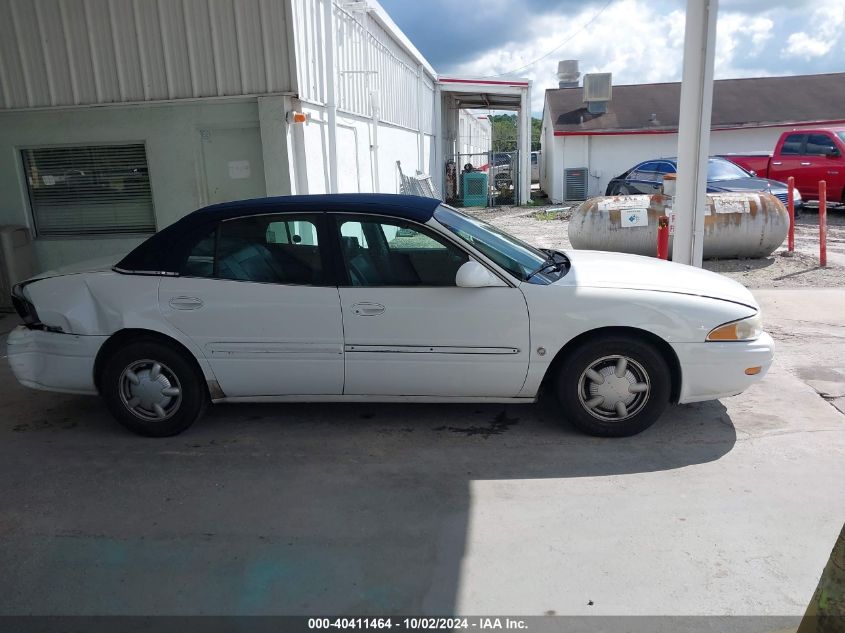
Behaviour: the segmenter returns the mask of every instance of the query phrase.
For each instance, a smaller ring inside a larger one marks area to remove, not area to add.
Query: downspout
[[[372,124],[373,128],[371,149],[372,153],[373,177],[373,187],[374,193],[380,193],[379,155],[378,133],[379,127],[379,112],[380,108],[379,99],[379,92],[373,89],[370,93],[372,116]]]
[[[422,118],[423,108],[424,82],[424,68],[422,64],[418,64],[418,71],[417,93],[418,97],[417,102],[418,114],[417,118],[418,132],[418,163],[420,172],[427,173],[428,171],[424,165],[424,136]]]
[[[337,42],[333,6],[333,0],[324,0],[324,33],[326,40],[326,65],[325,69],[327,90],[326,97],[327,126],[328,138],[328,175],[329,193],[337,193],[338,189],[337,131],[336,71],[335,63]]]
[[[371,77],[375,75],[375,71],[371,69],[370,48],[369,10],[365,10],[363,16],[363,22],[366,40],[364,48],[364,63],[366,71],[366,85],[370,102],[372,125],[371,143],[370,148],[371,153],[372,175],[372,185],[374,193],[380,193],[379,152],[378,136],[380,107],[378,90],[372,88]]]

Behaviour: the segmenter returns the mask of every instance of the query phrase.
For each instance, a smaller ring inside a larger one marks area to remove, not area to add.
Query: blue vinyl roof
[[[441,202],[437,199],[416,196],[385,194],[359,194],[331,194],[270,197],[222,203],[206,207],[195,212],[188,216],[212,214],[223,219],[230,217],[239,217],[253,213],[260,214],[275,212],[352,212],[359,213],[368,211],[373,213],[412,220],[424,223],[432,217],[434,211]]]
[[[327,194],[323,195],[280,196],[221,203],[200,209],[189,214],[152,236],[127,255],[115,268],[125,271],[152,272],[179,272],[188,249],[192,247],[200,237],[208,234],[219,221],[233,218],[272,213],[369,213],[424,223],[428,221],[441,201],[437,199],[413,196],[385,194]]]

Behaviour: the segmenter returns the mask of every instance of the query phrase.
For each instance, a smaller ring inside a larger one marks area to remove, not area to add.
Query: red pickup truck
[[[845,126],[794,130],[783,133],[775,146],[775,154],[727,154],[722,156],[760,177],[786,182],[788,177],[794,176],[796,186],[804,200],[819,200],[819,181],[826,180],[828,201],[845,203]]]

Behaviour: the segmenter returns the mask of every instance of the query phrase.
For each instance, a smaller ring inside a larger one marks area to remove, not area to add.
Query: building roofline
[[[814,77],[836,75],[845,75],[844,71],[834,71],[825,73],[815,73],[795,75],[768,75],[752,77],[743,77],[714,79],[714,83],[725,82],[732,82],[751,81],[763,79],[790,79],[796,77]],[[618,84],[613,84],[612,88],[623,88],[635,86],[638,87],[672,85],[678,85],[682,83],[681,81],[667,81],[663,82],[638,83]],[[558,91],[583,89],[583,85],[567,88],[546,88],[545,94]]]
[[[477,78],[467,77],[463,78],[457,77],[440,77],[437,82],[444,83],[475,84],[482,85],[507,86],[520,87],[527,87],[531,85],[531,80],[521,78],[513,80],[497,80],[482,78]]]
[[[410,55],[423,67],[435,81],[438,77],[437,73],[428,61],[410,40],[393,20],[387,12],[377,0],[366,0],[372,14],[382,27],[386,29],[406,51]]]
[[[775,122],[746,124],[742,125],[715,126],[711,127],[711,131],[722,131],[780,127],[790,127],[795,128],[845,126],[845,118],[836,120],[825,120],[806,122]],[[597,136],[674,134],[678,133],[678,128],[666,128],[664,129],[609,129],[562,131],[554,131],[553,136]]]

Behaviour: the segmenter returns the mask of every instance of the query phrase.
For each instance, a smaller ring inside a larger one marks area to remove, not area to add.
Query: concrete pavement
[[[845,416],[818,389],[837,390],[845,371],[845,290],[760,290],[766,324],[779,343],[776,364],[765,381],[741,396],[717,402],[671,408],[653,428],[633,439],[603,440],[581,436],[559,421],[551,402],[534,405],[229,405],[214,407],[209,417],[180,437],[157,440],[134,437],[115,425],[98,399],[31,392],[16,385],[4,361],[0,373],[0,568],[15,571],[0,575],[0,614],[377,614],[802,615],[845,519]]]

